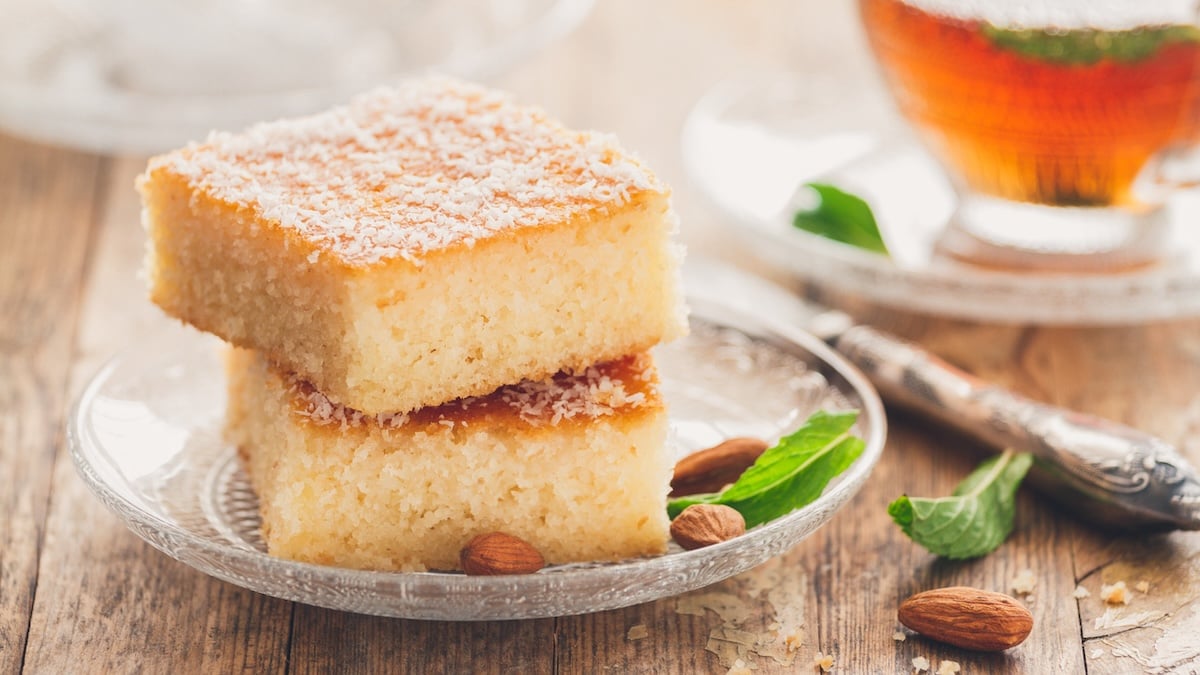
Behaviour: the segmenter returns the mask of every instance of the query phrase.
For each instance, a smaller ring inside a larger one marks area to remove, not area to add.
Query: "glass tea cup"
[[[1175,190],[1195,183],[1200,122],[1200,0],[859,0],[861,19],[878,64],[899,109],[947,171],[960,197],[957,209],[937,246],[943,253],[980,264],[1071,271],[1108,271],[1162,260],[1172,211],[1164,207]]]

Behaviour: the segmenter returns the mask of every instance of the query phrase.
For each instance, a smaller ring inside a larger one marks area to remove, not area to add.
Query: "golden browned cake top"
[[[505,386],[486,396],[465,398],[409,412],[368,415],[333,402],[306,382],[294,376],[286,377],[286,383],[292,393],[292,409],[319,426],[350,427],[375,426],[386,429],[421,428],[430,425],[454,426],[487,423],[509,426],[550,427],[571,422],[589,421],[612,415],[620,415],[639,410],[656,410],[663,405],[658,389],[658,377],[649,354],[639,354],[592,366],[578,373],[560,373],[545,381],[527,381]]]
[[[367,93],[342,106],[317,115],[260,124],[238,134],[214,133],[205,141],[150,160],[147,177],[164,168],[181,175],[191,186],[232,207],[250,209],[257,216],[292,231],[314,246],[310,258],[330,252],[349,265],[367,265],[399,257],[419,263],[425,253],[461,244],[469,245],[501,232],[563,221],[600,207],[620,205],[641,190],[663,190],[652,174],[619,148],[610,136],[567,130],[537,108],[517,105],[502,93],[451,80],[433,77]]]

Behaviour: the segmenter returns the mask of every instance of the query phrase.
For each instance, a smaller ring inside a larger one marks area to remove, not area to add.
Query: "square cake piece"
[[[651,356],[642,353],[546,380],[506,386],[490,394],[402,414],[365,415],[336,404],[298,378],[282,373],[254,351],[233,349],[229,358],[228,440],[237,445],[260,502],[262,529],[270,555],[313,563],[362,569],[411,571],[459,569],[459,551],[475,535],[498,530],[528,540],[551,563],[618,559],[665,552],[669,530],[665,504],[674,461],[666,446],[667,418]]]
[[[239,134],[214,133],[207,141],[153,159],[139,182],[149,240],[147,267],[152,300],[169,314],[242,347],[260,350],[337,402],[369,414],[409,410],[488,393],[504,385],[643,351],[687,331],[678,275],[680,252],[669,239],[676,226],[667,191],[648,170],[604,135],[566,130],[538,109],[518,105],[499,93],[454,81],[433,78],[363,95],[348,105],[311,117],[261,124]]]

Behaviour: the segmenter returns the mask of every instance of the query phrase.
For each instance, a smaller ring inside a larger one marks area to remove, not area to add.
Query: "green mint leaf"
[[[864,449],[864,441],[851,435],[850,430],[857,418],[857,411],[833,413],[818,410],[796,432],[784,437],[774,446],[765,451],[752,466],[745,471],[733,485],[720,493],[693,495],[668,501],[668,514],[673,518],[687,506],[703,503],[727,505],[739,511],[745,519],[748,528],[780,517],[817,499],[831,480],[848,468]]]
[[[1056,30],[1036,29],[1005,29],[986,24],[981,27],[983,33],[995,46],[1036,60],[1065,65],[1091,65],[1107,59],[1119,63],[1133,63],[1149,57],[1168,44],[1183,43],[1200,44],[1200,28],[1188,25],[1174,25],[1112,31],[1092,29]]]
[[[840,242],[885,255],[889,253],[868,202],[855,195],[828,184],[808,183],[804,187],[813,191],[818,200],[813,207],[798,210],[793,217],[793,225],[799,229]]]
[[[888,513],[907,536],[931,552],[952,559],[964,559],[980,557],[996,549],[1011,533],[1015,512],[1015,492],[1032,464],[1032,454],[1007,451],[986,461],[958,485],[951,496],[937,499],[901,497],[889,504]]]

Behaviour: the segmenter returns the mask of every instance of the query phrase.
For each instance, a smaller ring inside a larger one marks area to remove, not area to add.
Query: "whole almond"
[[[900,605],[898,613],[899,621],[909,628],[933,640],[976,651],[1000,651],[1016,646],[1026,639],[1033,627],[1033,617],[1028,609],[1008,595],[967,587],[948,587],[915,594]]]
[[[756,438],[739,437],[729,439],[713,447],[696,452],[680,460],[676,465],[671,485],[672,489],[670,497],[678,497],[694,494],[718,492],[727,485],[736,481],[745,470],[750,467],[769,446],[765,441]]]
[[[745,521],[741,514],[733,508],[724,505],[702,504],[694,504],[684,509],[670,524],[670,535],[683,549],[692,550],[715,544],[739,536],[745,532]]]
[[[467,575],[496,575],[529,574],[539,570],[545,566],[544,557],[531,544],[520,538],[501,532],[493,532],[476,536],[460,551],[460,564]]]

